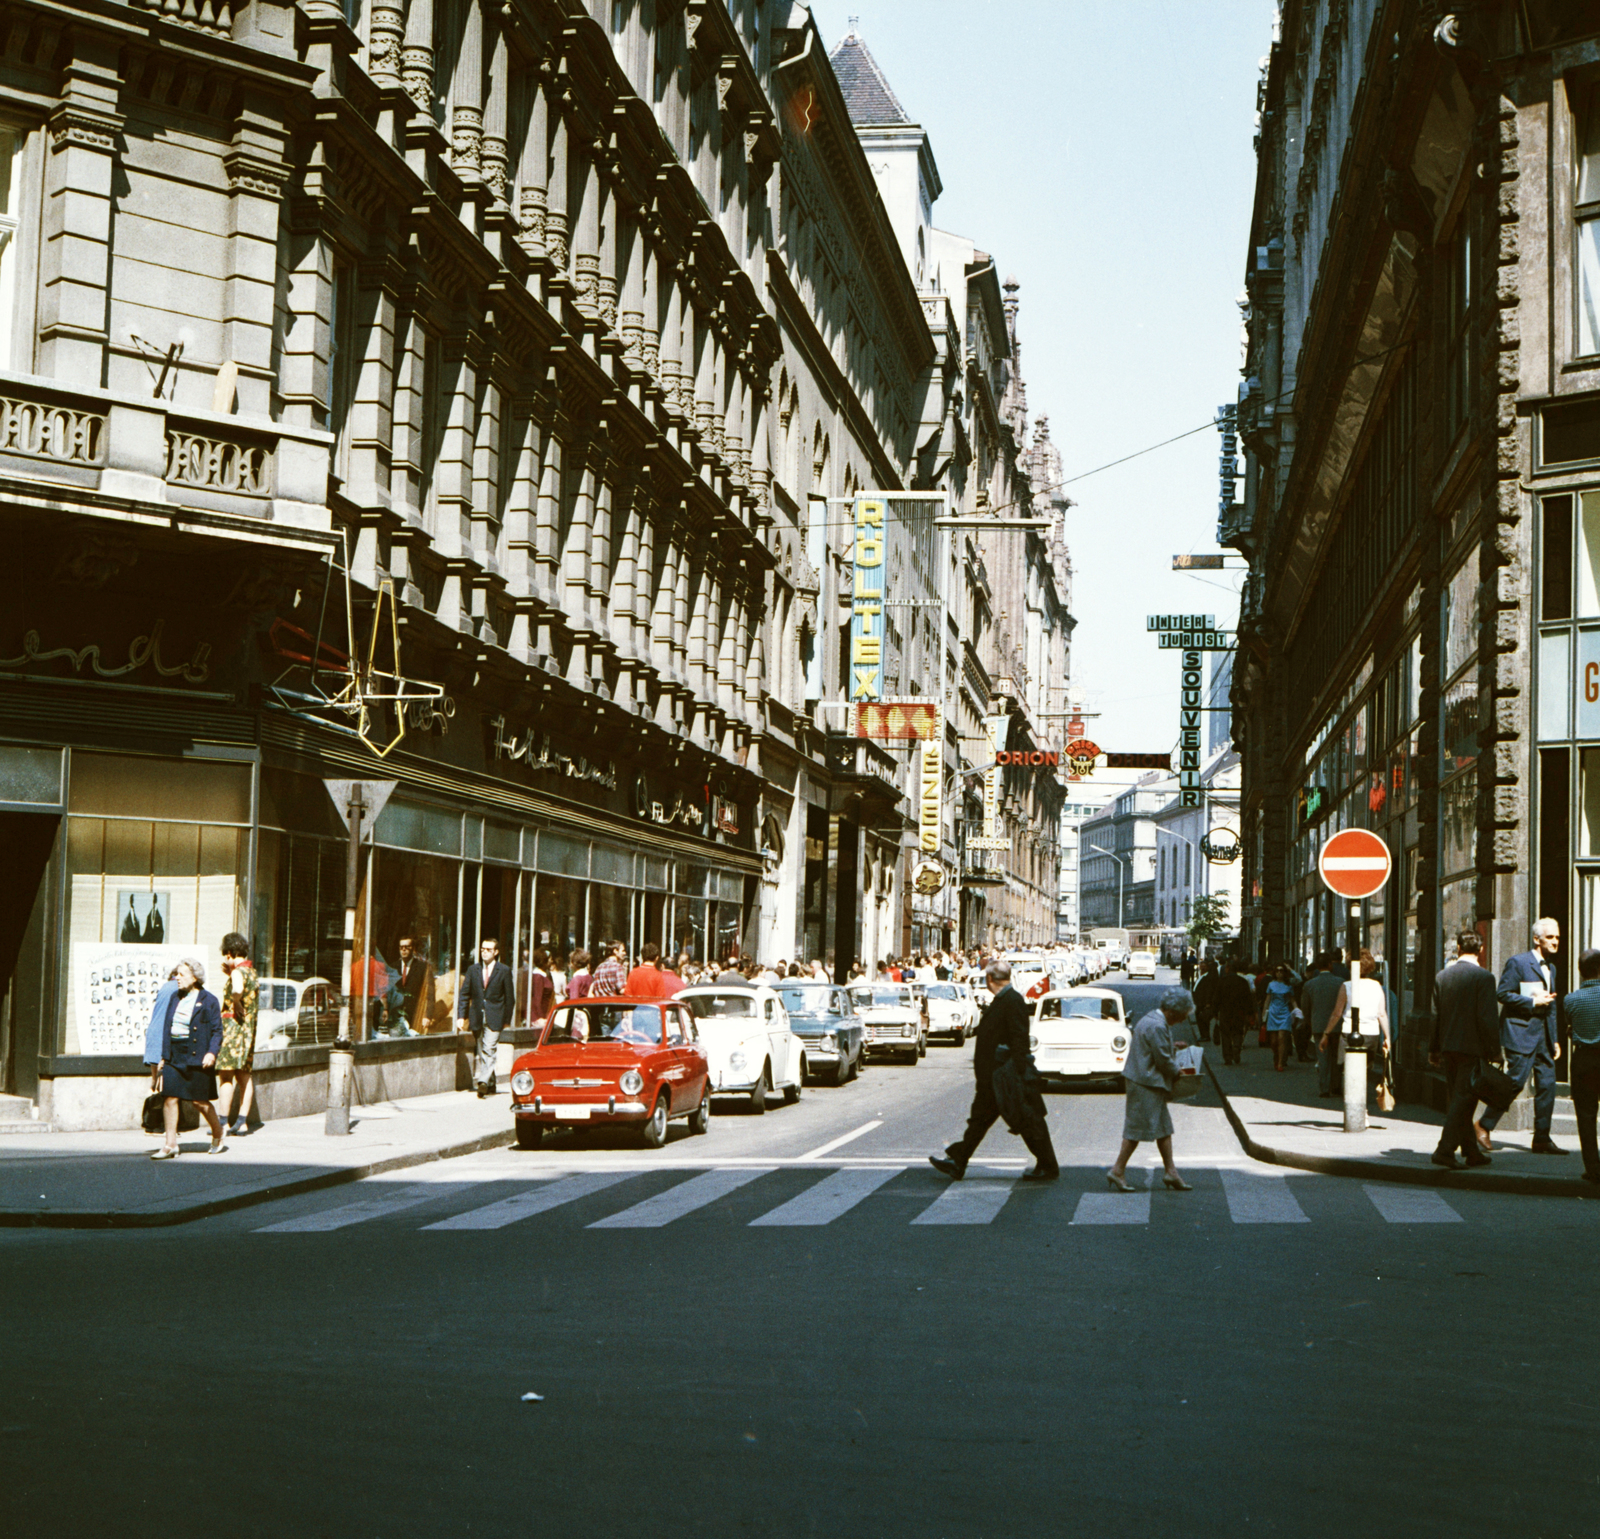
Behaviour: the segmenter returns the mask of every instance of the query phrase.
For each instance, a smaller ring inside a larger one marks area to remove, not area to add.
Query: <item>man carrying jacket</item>
[[[457,1015],[477,1036],[477,1049],[473,1072],[474,1085],[479,1099],[496,1092],[496,1050],[501,1031],[513,1022],[515,1011],[515,986],[510,968],[498,960],[498,940],[485,938],[480,945],[480,961],[468,966],[457,1001]]]
[[[1010,964],[996,960],[986,968],[985,979],[992,997],[981,1016],[975,1033],[974,1066],[976,1085],[967,1127],[962,1137],[947,1148],[945,1157],[930,1157],[931,1166],[953,1180],[962,1180],[969,1160],[1001,1113],[992,1078],[1002,1063],[1010,1062],[1023,1081],[1023,1114],[1019,1131],[1037,1164],[1021,1178],[1028,1182],[1049,1182],[1059,1178],[1059,1166],[1048,1131],[1045,1109],[1030,1048],[1031,1010],[1011,984]]]
[[[1534,1153],[1558,1155],[1567,1153],[1550,1138],[1556,1094],[1556,1065],[1561,1052],[1557,1030],[1556,958],[1561,941],[1558,921],[1543,917],[1533,925],[1533,948],[1510,958],[1500,978],[1497,993],[1501,1011],[1501,1045],[1505,1052],[1507,1072],[1521,1089],[1532,1077],[1534,1084],[1535,1130],[1531,1148]],[[1491,1151],[1490,1134],[1500,1118],[1491,1107],[1476,1124],[1479,1146],[1486,1152]]]
[[[1435,1028],[1429,1056],[1430,1063],[1445,1067],[1449,1099],[1445,1123],[1431,1162],[1446,1168],[1460,1168],[1455,1156],[1458,1148],[1470,1168],[1488,1165],[1491,1158],[1480,1149],[1474,1135],[1472,1112],[1477,1104],[1472,1085],[1480,1062],[1499,1059],[1500,1037],[1493,976],[1481,964],[1481,940],[1475,931],[1463,931],[1457,938],[1458,957],[1435,976]]]

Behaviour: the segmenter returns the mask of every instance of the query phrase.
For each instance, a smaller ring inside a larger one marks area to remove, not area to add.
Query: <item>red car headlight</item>
[[[629,1069],[622,1074],[619,1080],[619,1088],[626,1094],[630,1096],[637,1096],[642,1090],[644,1086],[644,1078],[637,1069]]]
[[[514,1074],[511,1081],[511,1087],[513,1094],[524,1097],[532,1094],[534,1089],[534,1079],[531,1073],[525,1069]]]

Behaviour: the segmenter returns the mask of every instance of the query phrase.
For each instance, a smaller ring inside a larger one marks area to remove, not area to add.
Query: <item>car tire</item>
[[[764,1065],[762,1072],[756,1083],[751,1089],[749,1101],[749,1109],[752,1115],[764,1115],[766,1108],[766,1098],[770,1074],[769,1066]]]
[[[525,1119],[518,1119],[515,1124],[515,1134],[517,1147],[522,1150],[533,1150],[540,1146],[544,1132],[544,1125]]]
[[[658,1096],[651,1114],[644,1124],[642,1130],[643,1141],[649,1148],[661,1148],[667,1141],[669,1125],[668,1106],[668,1094],[664,1089]]]
[[[711,1098],[708,1083],[698,1108],[689,1116],[688,1125],[692,1135],[705,1135],[709,1130],[711,1111]]]
[[[927,1040],[925,1035],[919,1035],[917,1042],[917,1058],[920,1059],[926,1056],[927,1050]]]
[[[851,1076],[850,1067],[847,1063],[840,1063],[835,1065],[831,1082],[834,1087],[838,1087],[847,1083]]]
[[[802,1093],[803,1076],[797,1078],[793,1084],[784,1088],[783,1093],[783,1100],[786,1105],[794,1105],[801,1099]]]

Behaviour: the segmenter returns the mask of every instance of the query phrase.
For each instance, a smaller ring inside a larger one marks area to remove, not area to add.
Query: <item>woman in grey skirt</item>
[[[1147,1013],[1133,1028],[1129,1054],[1122,1073],[1127,1082],[1123,1138],[1118,1158],[1107,1174],[1109,1184],[1118,1191],[1132,1192],[1125,1179],[1127,1165],[1139,1142],[1155,1140],[1164,1165],[1164,1185],[1172,1190],[1192,1190],[1175,1169],[1172,1148],[1173,1126],[1168,1108],[1177,1074],[1174,1058],[1175,1049],[1189,1045],[1185,1042],[1173,1043],[1170,1028],[1188,1019],[1194,1006],[1191,994],[1184,988],[1171,988],[1162,994],[1158,1008]]]

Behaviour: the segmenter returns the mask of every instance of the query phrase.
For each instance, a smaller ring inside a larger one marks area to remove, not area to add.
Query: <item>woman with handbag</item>
[[[1174,1043],[1170,1029],[1191,1017],[1194,999],[1186,989],[1172,988],[1163,993],[1157,1009],[1149,1012],[1135,1024],[1123,1075],[1127,1083],[1123,1135],[1119,1156],[1107,1174],[1108,1183],[1119,1192],[1132,1192],[1125,1179],[1128,1162],[1141,1141],[1155,1140],[1164,1166],[1163,1185],[1172,1190],[1187,1191],[1192,1189],[1175,1168],[1172,1146],[1173,1130],[1169,1109],[1179,1071],[1174,1061],[1175,1049],[1188,1046],[1187,1042]]]
[[[1377,1046],[1369,1049],[1368,1080],[1375,1091],[1378,1111],[1392,1110],[1395,1102],[1389,1086],[1389,1073],[1391,1030],[1386,994],[1381,977],[1382,967],[1369,950],[1363,949],[1359,954],[1354,976],[1340,987],[1334,999],[1328,1026],[1321,1040],[1324,1048],[1337,1039],[1337,1063],[1342,1068],[1345,1048],[1346,1022],[1352,1009],[1358,1011],[1361,1033],[1365,1038],[1379,1037]]]
[[[205,968],[203,961],[190,957],[178,963],[176,980],[179,986],[168,1002],[162,1038],[160,1070],[165,1136],[162,1148],[150,1157],[156,1160],[174,1159],[178,1153],[179,1101],[193,1102],[210,1127],[213,1141],[208,1153],[219,1153],[227,1149],[222,1126],[213,1104],[218,1092],[215,1065],[222,1046],[223,1030],[221,1013],[217,998],[204,989]]]

